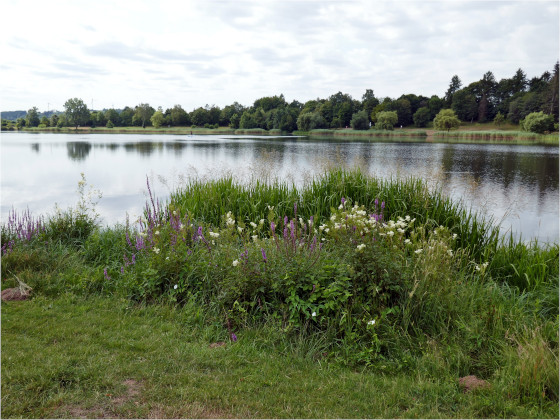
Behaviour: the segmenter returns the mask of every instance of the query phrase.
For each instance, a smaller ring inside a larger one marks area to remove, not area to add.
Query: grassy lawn
[[[30,301],[2,303],[2,418],[97,418],[101,417],[180,418],[232,417],[255,418],[368,418],[420,417],[427,418],[517,417],[522,418],[554,416],[554,410],[536,406],[521,406],[518,401],[501,394],[499,386],[463,394],[454,376],[431,377],[420,370],[412,374],[370,372],[366,369],[352,369],[323,358],[321,339],[306,338],[298,342],[290,341],[274,328],[247,328],[236,341],[212,349],[211,343],[227,340],[227,333],[221,326],[201,317],[200,311],[192,307],[180,308],[163,304],[132,306],[124,299],[95,297],[83,298],[68,293],[57,298],[36,297]]]

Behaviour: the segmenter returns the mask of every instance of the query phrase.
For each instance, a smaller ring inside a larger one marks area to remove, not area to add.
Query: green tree
[[[361,110],[360,112],[354,113],[350,122],[351,127],[355,130],[368,130],[369,128],[369,119],[366,110]]]
[[[376,129],[389,130],[393,130],[395,125],[398,121],[398,116],[396,111],[381,111],[376,116],[377,123],[376,121],[375,127]]]
[[[66,118],[69,124],[73,126],[77,129],[81,125],[85,125],[90,117],[90,113],[85,103],[81,99],[77,98],[73,98],[67,100],[64,105]]]
[[[426,127],[428,123],[431,119],[431,112],[429,108],[427,107],[421,107],[414,113],[413,117],[414,125],[417,127]]]
[[[362,97],[362,108],[366,111],[368,118],[368,120],[375,106],[379,105],[379,101],[374,95],[374,93],[372,89],[366,89],[366,91]]]
[[[38,108],[36,107],[32,107],[34,108],[29,109],[26,116],[26,126],[29,127],[36,127],[39,125],[40,121],[38,114]]]
[[[433,119],[439,112],[444,106],[444,100],[443,100],[436,95],[434,95],[430,97],[430,98],[427,105],[430,111],[430,119]]]
[[[456,129],[460,126],[461,122],[453,110],[449,109],[443,109],[435,116],[433,123],[435,130],[447,130],[448,132],[452,129]]]
[[[209,118],[208,111],[204,108],[200,107],[194,110],[193,110],[190,116],[191,118],[192,124],[202,127],[206,124],[209,123]]]
[[[554,119],[552,115],[547,115],[541,111],[539,112],[534,112],[527,115],[524,120],[520,121],[521,128],[525,131],[541,134],[543,134],[546,132],[552,132],[554,129]]]
[[[40,120],[40,125],[45,126],[43,127],[48,127],[50,126],[50,122],[48,118],[46,116],[42,116]]]
[[[18,118],[16,121],[16,126],[17,130],[21,130],[26,124],[26,122],[24,118]]]
[[[449,87],[445,95],[444,99],[447,106],[451,106],[454,94],[460,89],[462,85],[461,81],[457,75],[454,75],[451,80]]]
[[[107,121],[106,123],[107,125],[110,121],[113,125],[113,126],[117,126],[121,124],[121,119],[119,114],[116,110],[111,108],[112,109],[108,109],[105,113],[105,117]]]
[[[505,116],[500,112],[498,112],[495,117],[493,121],[498,127],[502,125],[505,121]]]
[[[57,114],[53,114],[50,119],[50,126],[52,127],[56,127],[58,126],[59,116]]]
[[[409,125],[413,122],[412,115],[412,110],[410,100],[404,98],[393,101],[384,108],[388,111],[396,111],[398,116],[397,124],[403,126]]]
[[[121,112],[119,115],[121,125],[125,127],[129,127],[133,125],[134,110],[130,107],[126,106]],[[115,123],[115,121],[112,122]]]
[[[155,111],[149,104],[145,103],[142,103],[137,106],[136,105],[134,117],[136,117],[137,121],[141,121],[142,128],[145,128],[147,122],[150,121],[151,116],[153,115]]]
[[[302,112],[297,119],[297,126],[298,130],[303,131],[309,131],[315,129],[323,128],[327,128],[326,122],[319,112]]]
[[[476,97],[466,88],[458,91],[453,95],[452,105],[451,107],[456,114],[459,119],[463,121],[473,121],[478,114],[478,105],[476,101]]]
[[[177,104],[170,110],[171,124],[174,126],[183,126],[188,125],[190,121],[189,117],[187,113],[181,106]]]
[[[163,124],[165,119],[162,111],[160,107],[150,118],[150,120],[152,124],[155,128],[160,128]]]

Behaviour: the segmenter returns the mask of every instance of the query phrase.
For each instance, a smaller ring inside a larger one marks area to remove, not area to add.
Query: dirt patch
[[[463,388],[463,392],[469,392],[469,391],[481,388],[487,388],[491,385],[487,381],[479,379],[473,375],[469,375],[459,379],[459,385]]]
[[[1,293],[1,297],[2,301],[20,301],[28,299],[30,295],[30,293],[26,291],[22,291],[21,288],[17,287],[16,288],[12,288],[4,289]]]
[[[86,409],[79,407],[67,407],[66,409],[69,415],[68,418],[82,419],[89,418],[115,418],[113,414],[101,407]]]
[[[131,400],[135,399],[140,393],[142,387],[141,383],[132,379],[128,379],[123,382],[127,389],[125,394],[114,398],[110,401],[116,406],[120,406]]]
[[[68,413],[68,418],[74,418],[78,419],[89,418],[123,418],[115,411],[126,403],[133,401],[137,406],[139,402],[135,401],[140,394],[142,387],[141,383],[132,379],[127,379],[122,384],[126,386],[126,390],[124,394],[117,397],[111,398],[110,403],[104,406],[99,405],[89,408],[85,408],[78,406],[67,406],[63,408],[64,414]]]
[[[221,342],[216,342],[209,345],[209,348],[216,348],[225,346],[226,344],[225,342],[219,341]]]

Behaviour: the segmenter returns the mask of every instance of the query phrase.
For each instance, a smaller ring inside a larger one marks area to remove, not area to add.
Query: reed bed
[[[439,140],[454,140],[454,139],[470,141],[505,142],[518,142],[524,144],[533,144],[558,145],[559,141],[558,134],[548,134],[544,135],[521,131],[464,131],[460,130],[451,132],[439,131],[434,132],[433,137]]]

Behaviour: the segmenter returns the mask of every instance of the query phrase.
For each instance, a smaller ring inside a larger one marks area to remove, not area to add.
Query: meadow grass
[[[2,303],[2,417],[495,417],[558,418],[558,245],[529,244],[503,239],[489,221],[461,207],[416,179],[384,181],[355,170],[330,170],[299,187],[273,180],[239,184],[231,176],[213,181],[192,180],[172,195],[169,203],[162,203],[150,194],[142,220],[101,229],[96,225],[93,207],[82,197],[77,207],[49,217],[2,225],[2,289],[24,284],[34,289],[31,301]],[[463,394],[457,379],[470,374],[487,381],[488,389]]]

